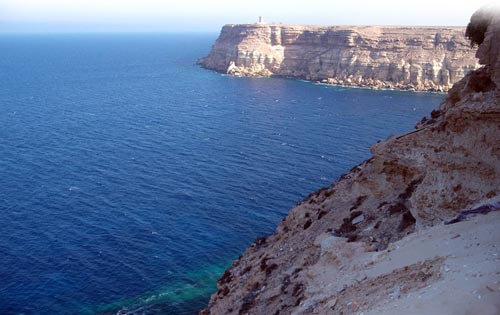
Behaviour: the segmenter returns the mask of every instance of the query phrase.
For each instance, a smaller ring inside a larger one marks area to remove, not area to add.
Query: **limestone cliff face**
[[[474,55],[474,51],[464,37],[464,27],[389,27],[363,26],[343,27],[339,26],[323,27],[259,24],[247,24],[245,25],[228,25],[224,26],[209,56],[203,58],[198,62],[204,67],[228,74],[243,76],[269,76],[273,75],[299,78],[333,84],[364,86],[376,88],[391,88],[421,90],[446,91],[469,71],[477,67],[477,60]]]
[[[417,125],[415,130],[372,146],[372,158],[355,167],[330,186],[315,192],[294,207],[272,235],[256,240],[226,272],[218,282],[218,291],[212,295],[209,305],[201,314],[371,314],[497,314],[500,310],[500,264],[498,246],[500,239],[500,215],[490,215],[480,223],[476,221],[442,226],[443,221],[449,220],[465,209],[499,209],[500,179],[500,18],[495,18],[489,27],[486,37],[477,54],[483,67],[468,74],[453,87],[441,107]],[[245,67],[266,65],[256,69],[290,73],[321,72],[323,68],[301,68],[288,66],[294,64],[310,65],[311,58],[298,59],[298,55],[287,62],[269,57],[290,43],[299,41],[320,44],[323,40],[343,43],[345,48],[363,44],[369,37],[356,35],[361,31],[323,29],[322,36],[299,28],[286,29],[268,26],[228,26],[209,58],[204,62],[207,66],[224,69],[234,56],[237,65],[246,63]],[[463,61],[466,43],[458,44],[447,34],[434,37],[444,56],[450,52]],[[262,37],[262,41],[274,43],[257,53],[240,53],[247,50],[246,38]],[[468,66],[456,62],[453,67],[444,61],[450,80],[456,79],[459,67],[465,72]],[[427,52],[430,39],[423,35],[416,48],[418,54]],[[232,35],[243,39],[238,47],[224,45]],[[392,30],[408,41],[416,36],[403,36],[400,28]],[[400,51],[412,55],[406,44],[401,44]],[[378,35],[375,44],[387,41],[387,37]],[[370,52],[372,57],[380,58],[380,52]],[[393,307],[393,312],[381,309]],[[443,307],[438,311],[430,306]]]

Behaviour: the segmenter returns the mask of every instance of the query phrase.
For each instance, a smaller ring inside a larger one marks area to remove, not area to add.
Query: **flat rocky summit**
[[[478,67],[474,52],[464,35],[465,27],[375,26],[314,26],[271,24],[257,24],[233,24],[224,26],[209,55],[198,62],[205,67],[224,73],[240,76],[279,76],[292,77],[332,84],[379,88],[442,91],[446,91],[469,71]]]

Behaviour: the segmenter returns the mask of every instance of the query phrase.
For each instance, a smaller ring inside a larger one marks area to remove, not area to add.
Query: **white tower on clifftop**
[[[259,16],[258,23],[259,24],[264,24],[264,20],[263,16]]]

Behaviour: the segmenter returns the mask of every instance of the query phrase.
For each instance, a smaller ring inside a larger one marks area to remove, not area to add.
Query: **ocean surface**
[[[270,234],[292,206],[312,191],[328,185],[353,166],[370,157],[369,148],[372,143],[413,128],[415,122],[438,106],[444,95],[342,88],[284,79],[230,77],[202,69],[195,64],[197,59],[207,54],[217,34],[126,34],[20,35],[0,35],[0,315],[114,314],[122,309],[131,314],[194,314],[205,306],[219,276],[242,251],[259,236]]]

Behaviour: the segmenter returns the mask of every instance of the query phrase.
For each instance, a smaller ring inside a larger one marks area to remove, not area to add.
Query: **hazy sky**
[[[384,0],[365,1],[357,0],[287,0],[248,0],[244,1],[234,0],[177,0],[173,1],[161,0],[0,0],[0,31],[196,31],[217,32],[224,23],[254,23],[261,14],[267,21],[302,24],[326,24],[427,25],[466,25],[472,13],[483,4],[493,2],[478,0],[417,0],[404,1]]]

